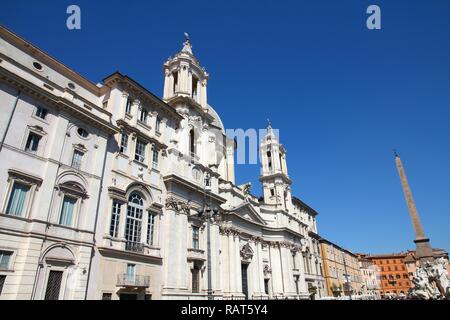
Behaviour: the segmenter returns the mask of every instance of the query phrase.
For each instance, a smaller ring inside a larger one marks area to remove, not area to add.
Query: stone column
[[[234,234],[234,244],[235,264],[235,275],[236,273],[235,282],[235,287],[237,292],[242,293],[242,280],[241,267],[240,246],[239,236],[237,232],[235,233]]]
[[[141,108],[141,103],[139,100],[135,99],[136,100],[133,100],[131,108],[132,121],[131,121],[133,126],[137,127],[137,123],[138,121],[139,115]]]
[[[165,69],[165,74],[164,91],[163,98],[166,99],[171,98],[169,97],[173,96],[173,76],[169,69]]]
[[[234,235],[228,230],[227,229],[228,232],[226,238],[227,236],[228,246],[228,255],[227,259],[228,267],[228,271],[227,275],[228,279],[228,283],[229,293],[231,294],[237,291],[235,282],[235,278],[234,274],[235,270],[234,266],[235,264],[234,241]]]
[[[200,103],[205,109],[207,106],[207,81],[208,80],[204,79],[201,84],[201,89],[198,93],[200,94]]]
[[[280,255],[282,266],[282,275],[284,287],[284,294],[287,295],[291,294],[296,291],[293,289],[294,285],[294,279],[292,269],[290,266],[289,260],[290,250],[284,245],[283,244],[280,248]]]
[[[263,258],[262,247],[262,243],[261,241],[257,241],[256,245],[257,249],[257,253],[256,255],[258,267],[257,274],[258,272],[258,280],[257,284],[259,288],[258,292],[260,292],[257,294],[264,294],[265,292],[264,279],[264,273]]]
[[[127,101],[129,96],[128,93],[124,92],[122,92],[121,96],[120,105],[120,109],[118,113],[120,118],[124,119],[126,114],[126,107]]]
[[[283,285],[282,270],[280,255],[280,248],[274,244],[271,243],[269,247],[271,265],[272,269],[272,287],[273,295],[278,295],[283,293],[284,291]]]

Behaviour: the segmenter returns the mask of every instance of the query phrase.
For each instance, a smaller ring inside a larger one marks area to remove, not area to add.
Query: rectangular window
[[[120,203],[115,200],[113,200],[112,209],[111,221],[110,226],[110,236],[117,238],[118,236],[118,230],[120,217],[120,213],[121,207]]]
[[[139,119],[141,122],[146,123],[147,123],[147,121],[148,111],[146,109],[142,108],[140,112]]]
[[[158,167],[158,161],[159,153],[157,149],[155,147],[153,150],[152,163],[152,167],[155,169],[159,168]]]
[[[41,136],[32,132],[30,132],[26,143],[25,150],[25,151],[32,152],[37,152],[40,139],[41,139]]]
[[[102,296],[102,300],[112,300],[112,293],[103,293]]]
[[[9,270],[10,268],[10,262],[13,252],[7,251],[0,251],[0,270]]]
[[[157,133],[160,133],[160,130],[161,120],[159,116],[157,116],[156,119],[156,124],[155,129]]]
[[[144,143],[140,140],[136,140],[135,156],[135,160],[142,162],[144,162],[145,158],[145,152],[146,144]]]
[[[81,167],[82,161],[84,154],[84,153],[78,150],[74,150],[71,166],[74,168],[79,170]]]
[[[62,279],[63,273],[62,271],[56,271],[52,270],[49,272],[46,291],[45,296],[45,300],[59,300],[59,297]]]
[[[120,151],[121,153],[125,153],[127,152],[128,142],[128,134],[124,133],[122,133],[121,138]]]
[[[192,293],[198,293],[199,291],[199,270],[197,266],[194,266],[194,267],[191,272],[192,274]]]
[[[6,275],[0,275],[0,296],[2,293],[3,287],[6,280]]]
[[[66,226],[70,226],[72,225],[73,213],[76,202],[76,199],[68,196],[64,196],[63,201],[59,223],[60,224]]]
[[[125,110],[127,114],[131,114],[132,99],[130,97],[127,99],[126,106],[126,110]]]
[[[44,108],[40,106],[38,106],[35,113],[36,116],[42,119],[45,119],[48,113],[48,111]]]
[[[24,185],[17,182],[14,182],[10,196],[8,204],[6,211],[7,214],[15,215],[16,216],[20,216],[22,215],[26,199],[26,196],[30,188],[29,186]]]
[[[136,265],[134,264],[127,264],[126,277],[128,282],[129,281],[134,281],[135,277],[135,271]]]
[[[193,226],[192,227],[192,248],[195,249],[199,249],[199,227]]]
[[[147,242],[149,245],[153,245],[154,232],[155,224],[155,217],[153,214],[149,214],[148,217],[148,223],[147,238]]]

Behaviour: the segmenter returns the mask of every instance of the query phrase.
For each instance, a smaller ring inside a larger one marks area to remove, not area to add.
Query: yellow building
[[[362,278],[358,258],[355,254],[325,239],[321,238],[320,242],[324,273],[327,295],[336,297],[343,296],[349,296],[362,294]]]

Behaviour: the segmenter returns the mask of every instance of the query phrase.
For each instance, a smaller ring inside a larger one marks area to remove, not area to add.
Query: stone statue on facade
[[[249,181],[248,183],[244,184],[242,188],[243,188],[243,192],[246,199],[250,196],[251,189],[252,185]]]

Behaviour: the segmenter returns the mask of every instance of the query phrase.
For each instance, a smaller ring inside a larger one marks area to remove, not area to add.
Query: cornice
[[[173,173],[172,173],[163,177],[163,181],[166,183],[172,183],[181,185],[190,189],[191,190],[196,192],[202,195],[204,194],[204,189],[197,185]],[[209,197],[220,203],[225,203],[226,199],[214,193],[210,192],[209,193]]]
[[[86,110],[70,101],[55,95],[42,88],[41,88],[25,79],[21,78],[0,66],[0,80],[33,97],[36,99],[52,105],[60,110],[64,110],[78,118],[82,119],[92,125],[105,131],[109,134],[113,134],[119,131],[118,129],[110,123]]]
[[[59,73],[65,76],[76,83],[82,86],[95,95],[100,96],[100,90],[97,85],[73,70],[68,67],[47,53],[6,28],[4,26],[0,26],[0,37],[18,49],[24,52],[30,56],[50,67]]]
[[[125,75],[123,75],[119,72],[116,72],[106,77],[103,81],[105,85],[104,88],[111,88],[116,84],[122,87],[126,91],[131,91],[130,93],[137,98],[144,104],[151,104],[156,107],[160,108],[161,110],[167,114],[176,121],[180,121],[184,118],[174,110],[173,107],[168,104],[152,93],[143,86],[131,78]],[[106,92],[106,89],[102,90]]]

